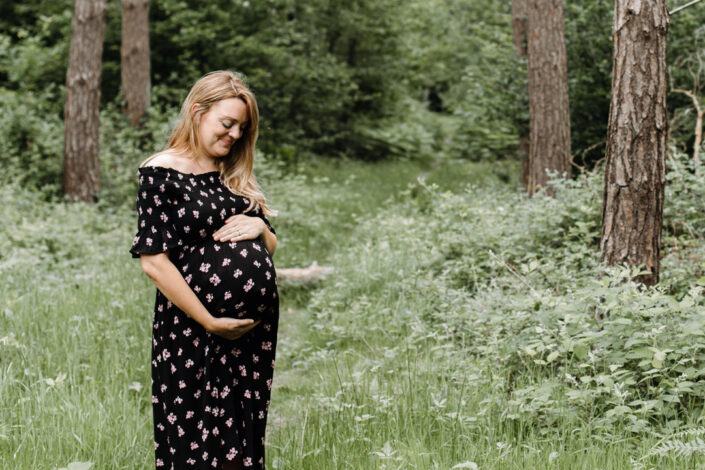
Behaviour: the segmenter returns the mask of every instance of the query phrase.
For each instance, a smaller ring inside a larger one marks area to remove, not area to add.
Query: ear
[[[192,119],[194,119],[194,118],[198,121],[200,120],[200,116],[197,116],[196,113],[197,110],[200,109],[201,105],[198,103],[193,103],[195,104],[191,107],[190,112]]]

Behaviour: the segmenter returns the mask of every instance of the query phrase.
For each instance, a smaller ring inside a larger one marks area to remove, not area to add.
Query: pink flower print
[[[226,457],[228,460],[232,460],[237,456],[237,452],[235,448],[233,448],[235,447],[231,448],[226,456]]]
[[[266,288],[262,288],[261,290],[260,288],[261,295],[263,295],[264,296],[266,292]]]
[[[251,393],[249,389],[246,389],[243,395],[244,395],[244,397],[249,399],[250,397],[251,399]]]
[[[232,427],[233,422],[233,418],[228,418],[228,419],[225,424],[229,427]]]
[[[162,459],[157,459],[156,462],[156,467],[163,467],[164,465],[164,463]]]
[[[179,427],[178,425],[178,436],[181,437],[185,434],[185,433],[180,425]]]
[[[212,226],[213,222],[212,216],[209,216],[207,220],[207,224]]]
[[[179,324],[179,320],[178,316],[175,315],[173,320],[173,324],[175,325]]]
[[[272,349],[272,342],[270,341],[266,341],[268,342],[262,342],[261,347],[263,350],[267,350],[268,351]]]
[[[221,399],[223,399],[228,396],[230,392],[230,389],[226,384],[220,394]]]
[[[258,416],[259,419],[265,419],[264,412],[263,410],[260,410]]]
[[[215,286],[217,286],[220,282],[221,280],[217,274],[213,274],[210,278],[209,281]]]
[[[215,436],[219,435],[219,430],[217,426],[213,428],[212,434]]]
[[[179,383],[179,388],[182,389],[186,387],[186,384],[184,380],[180,380]]]
[[[198,397],[199,399],[202,393],[202,392],[200,389],[198,390],[194,393],[194,398],[198,399]]]
[[[214,298],[213,294],[209,293],[206,295],[206,299],[208,303],[212,302],[213,298]]]
[[[177,212],[178,217],[181,218],[185,215],[185,208],[180,208]]]
[[[183,403],[183,399],[181,397],[177,396],[174,400],[175,403],[179,405]]]
[[[195,441],[190,443],[190,449],[192,450],[194,450],[200,447],[199,446]]]
[[[163,304],[158,304],[157,309],[160,312],[164,311],[163,310]]]
[[[153,199],[154,201],[155,206],[160,206],[162,204],[160,199],[158,195],[154,195]]]
[[[261,265],[262,264],[258,261],[256,259],[253,263],[253,265],[259,268]]]
[[[226,291],[224,295],[224,300],[229,300],[232,296],[231,292],[230,291]]]
[[[196,464],[196,460],[192,459],[194,458],[189,458],[187,461],[188,464],[192,466],[194,466]]]
[[[154,395],[152,397],[152,403],[155,404],[159,403],[159,402],[158,398]]]
[[[194,218],[198,219],[199,217],[199,211],[195,210],[193,210],[192,213],[194,217]]]
[[[193,289],[196,293],[200,293],[201,289],[199,285],[198,287],[197,285],[193,287]]]
[[[199,338],[195,338],[193,342],[194,347],[198,347],[198,346],[200,342]]]
[[[256,380],[258,379],[260,374],[258,372],[254,371],[253,374],[253,379]]]
[[[199,252],[202,256],[204,253],[204,249],[202,246],[199,250]]]
[[[200,200],[195,201],[200,205],[198,206],[203,206],[204,203]]]
[[[260,399],[260,394],[258,390],[256,390],[254,391],[255,399],[258,400]]]
[[[216,252],[220,251],[221,248],[220,245],[214,245],[214,247],[213,247]]]
[[[186,368],[189,368],[193,366],[194,364],[193,360],[189,359],[188,359],[185,364]]]
[[[208,272],[211,266],[209,263],[202,263],[199,269],[202,272]]]
[[[243,365],[239,365],[239,370],[242,377],[243,375],[243,377],[247,375],[246,367]]]
[[[168,216],[164,213],[162,212],[160,216],[160,218],[165,224],[168,220]]]
[[[189,337],[190,336],[192,332],[191,328],[186,328],[188,329],[183,330],[183,334],[185,337]]]
[[[252,245],[257,251],[261,251],[261,248],[259,244],[255,243],[252,244]]]
[[[152,238],[148,237],[145,240],[146,244],[151,247],[153,242]]]
[[[134,237],[133,241],[133,245],[137,244],[140,238],[140,236],[138,235]]]
[[[173,424],[176,422],[177,418],[173,413],[171,413],[167,416],[167,420],[172,424]]]
[[[147,212],[150,216],[151,215],[153,211],[151,207],[149,207],[147,208]]]
[[[188,419],[192,418],[194,415],[194,411],[188,410],[190,411],[187,411],[185,418]]]
[[[243,464],[244,467],[250,467],[253,465],[251,457],[248,457],[244,459]]]
[[[253,358],[253,363],[255,363],[255,364],[259,362],[259,356],[254,354],[253,353],[252,360]]]
[[[205,238],[207,235],[207,231],[205,229],[201,229],[200,231],[199,229],[199,236],[203,238]]]
[[[205,442],[210,432],[209,430],[204,428],[202,432],[202,441]]]
[[[183,352],[183,348],[179,348],[178,353],[177,351],[177,356],[181,357],[179,356],[181,356]]]
[[[267,387],[270,391],[271,389],[272,383],[272,379],[268,379],[266,382]]]
[[[177,370],[173,363],[171,363],[171,367],[170,369],[172,374],[174,374],[176,371]]]
[[[184,201],[190,202],[189,201],[191,200],[190,197],[186,194],[182,197],[184,197]],[[188,186],[185,187],[188,188]]]
[[[221,219],[224,219],[227,214],[226,210],[224,209],[222,209],[219,215],[220,215]]]
[[[243,287],[243,289],[246,291],[244,292],[249,292],[254,285],[254,283],[252,279],[248,279],[247,283]]]
[[[223,267],[228,266],[230,264],[231,260],[228,258],[224,258],[222,264]]]
[[[157,426],[157,427],[160,431],[164,431],[166,429],[164,425],[161,423],[160,422]]]
[[[196,182],[194,178],[189,178],[189,181],[191,185],[196,186]]]
[[[190,231],[190,226],[184,226],[183,230],[187,235]]]
[[[162,353],[162,356],[164,360],[168,359],[170,356],[170,352],[166,349],[164,349]]]
[[[149,176],[148,179],[148,181],[150,185],[153,184],[154,180],[153,177]]]
[[[212,467],[215,468],[217,467],[217,458],[214,458],[211,464]]]
[[[243,249],[240,251],[240,255],[244,258],[246,258],[248,253],[247,249]]]
[[[243,198],[244,205],[245,204],[249,206],[249,200],[247,198]]]
[[[233,274],[234,278],[238,278],[242,275],[242,271],[240,269],[236,269]]]
[[[269,258],[265,258],[265,260],[269,267],[272,267],[272,263],[270,259]]]
[[[172,334],[171,332],[169,336],[172,340],[176,339],[176,335],[172,332]]]
[[[147,197],[147,193],[146,191],[142,191],[141,195],[142,199],[146,199]]]

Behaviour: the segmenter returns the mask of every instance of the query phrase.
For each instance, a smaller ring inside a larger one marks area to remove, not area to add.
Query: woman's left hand
[[[257,239],[267,228],[265,223],[260,217],[237,214],[226,219],[225,224],[213,234],[214,241],[223,242],[235,242],[245,240]]]

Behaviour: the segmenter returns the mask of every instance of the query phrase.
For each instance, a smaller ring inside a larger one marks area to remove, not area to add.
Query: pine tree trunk
[[[642,265],[652,274],[641,276],[638,280],[648,285],[656,284],[659,278],[660,250],[665,179],[665,148],[667,128],[666,101],[667,92],[666,75],[666,43],[669,18],[665,0],[642,1],[634,0],[616,0],[613,24],[613,61],[612,92],[607,138],[605,183],[602,216],[601,261],[610,264]]]
[[[149,32],[149,0],[122,0],[122,32],[121,55],[121,70],[122,86],[126,102],[124,110],[132,126],[137,126],[144,115],[150,100],[150,55]]]
[[[512,17],[513,39],[518,57],[526,57],[528,52],[527,47],[527,7],[526,0],[512,0]],[[528,130],[522,123],[519,130],[519,155],[521,163],[520,183],[524,188],[528,188],[529,174],[529,154],[530,148]]]
[[[68,199],[74,201],[96,202],[99,189],[99,113],[101,68],[106,4],[106,0],[76,0],[74,10],[69,59],[66,82],[66,99],[64,112],[65,130],[65,151],[63,167],[63,190]]]
[[[533,194],[538,190],[546,187],[548,180],[547,170],[556,171],[560,174],[570,174],[570,123],[567,78],[567,63],[562,0],[527,0],[530,121],[529,194]]]

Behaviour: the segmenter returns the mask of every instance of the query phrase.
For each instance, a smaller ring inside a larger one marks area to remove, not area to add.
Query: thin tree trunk
[[[512,17],[513,39],[518,57],[526,57],[528,53],[527,45],[527,7],[526,0],[512,0]],[[521,163],[520,183],[523,187],[528,189],[529,175],[529,156],[530,148],[528,128],[522,123],[519,130],[519,155]]]
[[[642,1],[632,0],[616,0],[613,24],[613,62],[612,93],[607,136],[605,182],[602,215],[601,261],[611,265],[622,264],[641,265],[651,272],[636,279],[650,286],[657,283],[659,278],[660,250],[665,179],[665,165],[667,123],[666,104],[667,89],[666,80],[666,42],[669,17],[665,0]]]
[[[65,194],[70,201],[96,202],[99,189],[99,111],[101,66],[106,4],[106,0],[76,0],[72,28],[72,34],[66,82],[66,98],[64,114],[65,128],[65,151],[63,169],[63,186]]]
[[[124,110],[132,126],[137,126],[150,102],[150,55],[149,32],[149,0],[122,0],[122,32],[121,55],[121,70],[122,86],[126,102]]]
[[[570,174],[570,124],[567,79],[567,63],[562,0],[527,0],[530,120],[529,195],[534,194],[538,190],[546,187],[549,177],[547,171],[556,171],[560,174]]]

